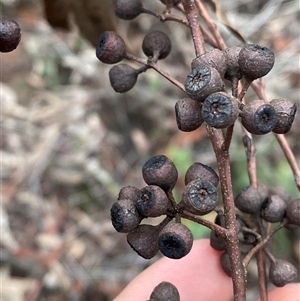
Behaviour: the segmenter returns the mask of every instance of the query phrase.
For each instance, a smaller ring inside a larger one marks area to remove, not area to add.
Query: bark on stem
[[[233,287],[234,293],[234,301],[246,301],[246,270],[243,266],[241,261],[239,244],[236,220],[234,200],[232,188],[230,165],[230,161],[229,152],[222,149],[222,147],[224,140],[221,130],[208,127],[207,128],[215,154],[217,162],[221,186],[224,209],[225,223],[225,227],[228,231],[227,235],[226,244],[227,252],[229,253],[232,272]]]
[[[205,53],[204,41],[203,38],[198,21],[197,14],[195,9],[195,5],[194,0],[186,0],[184,1],[183,2],[185,11],[190,27],[192,35],[193,43],[195,48],[195,52],[197,57]]]

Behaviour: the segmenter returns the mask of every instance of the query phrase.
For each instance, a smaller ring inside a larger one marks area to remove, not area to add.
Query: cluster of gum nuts
[[[193,236],[189,228],[181,223],[181,218],[188,218],[188,213],[197,216],[204,216],[213,210],[217,212],[215,223],[220,226],[225,227],[223,210],[217,207],[218,201],[217,187],[219,182],[219,178],[216,172],[210,167],[197,161],[189,167],[185,175],[185,182],[180,201],[176,203],[171,192],[175,186],[178,176],[177,170],[173,162],[164,155],[159,155],[147,160],[142,169],[142,176],[147,185],[141,189],[131,186],[123,187],[120,191],[118,199],[111,207],[111,218],[113,226],[118,232],[127,233],[127,240],[130,246],[141,256],[146,259],[152,258],[160,251],[164,256],[174,259],[180,259],[189,253],[193,244]],[[289,228],[300,227],[300,199],[291,200],[283,190],[270,189],[260,183],[257,188],[250,186],[246,188],[235,197],[235,205],[241,211],[236,216],[239,232],[239,239],[242,246],[254,246],[260,242],[261,236],[251,221],[251,216],[259,216],[265,221],[271,223],[281,222],[286,219]],[[297,275],[297,269],[290,263],[284,260],[277,259],[268,251],[270,262],[269,276],[272,283],[277,286],[283,286],[294,279]],[[224,238],[211,231],[210,243],[213,248],[223,252],[221,259],[221,265],[226,273],[230,276],[231,272],[229,259]],[[162,216],[166,216],[158,225],[152,225],[141,222],[147,218],[155,218]],[[247,254],[242,252],[242,258]]]
[[[272,131],[277,134],[285,134],[290,130],[297,110],[296,105],[288,99],[280,98],[274,99],[269,102],[259,99],[243,104],[243,97],[251,83],[269,73],[274,64],[274,54],[270,49],[254,44],[247,44],[242,47],[230,47],[223,50],[213,49],[195,58],[191,64],[191,71],[187,74],[184,86],[187,97],[176,101],[175,108],[177,125],[180,130],[187,132],[195,130],[204,123],[213,128],[223,129],[231,127],[238,119],[248,132],[257,135],[262,135]],[[152,258],[160,250],[163,255],[175,259],[179,259],[188,254],[192,248],[193,238],[191,231],[181,223],[181,218],[188,218],[189,214],[202,216],[214,210],[217,214],[215,224],[224,227],[224,214],[222,209],[216,207],[218,200],[217,188],[219,180],[218,176],[212,168],[200,163],[195,163],[186,171],[185,184],[179,203],[175,202],[172,194],[178,175],[177,170],[172,161],[162,154],[151,159],[143,166],[142,173],[147,186],[141,189],[129,185],[121,189],[118,199],[111,208],[111,217],[113,225],[117,231],[127,233],[127,240],[131,247],[141,256],[147,259]],[[281,190],[269,189],[261,183],[256,187],[248,186],[234,198],[235,204],[239,212],[236,216],[240,245],[253,247],[261,241],[263,232],[267,232],[268,223],[286,222],[288,228],[300,227],[300,199],[292,200]],[[109,71],[109,79],[112,87],[116,92],[125,93],[134,87],[140,74],[151,68],[151,64],[167,57],[171,51],[172,45],[168,35],[160,31],[152,31],[144,37],[141,47],[147,58],[146,63],[127,52],[124,40],[116,32],[108,31],[101,35],[96,50],[96,56],[102,63],[115,64]],[[269,269],[269,279],[275,286],[283,286],[297,276],[297,269],[290,263],[284,260],[276,259],[266,247],[264,249],[270,262]],[[120,19],[131,20],[146,12],[140,0],[115,0],[115,13]],[[222,251],[221,264],[225,272],[230,276],[231,268],[224,238],[212,231],[210,238],[211,245],[214,249]],[[162,216],[166,217],[156,226],[140,222],[149,217],[153,218]],[[143,66],[137,69],[128,64],[120,63],[124,59],[142,62]],[[262,218],[262,226],[266,229],[257,229],[257,225],[253,223],[253,218]],[[232,83],[232,94],[227,93],[225,79]],[[238,94],[238,82],[243,80],[243,90]],[[162,299],[158,296],[152,300],[178,300],[173,298]],[[240,257],[244,258],[246,253],[242,253]]]
[[[254,44],[246,44],[242,47],[230,47],[223,50],[213,49],[195,58],[191,64],[191,71],[187,76],[183,87],[188,97],[177,101],[175,107],[177,125],[180,130],[188,132],[198,129],[204,122],[208,125],[215,128],[227,128],[235,123],[238,118],[246,130],[255,135],[262,135],[272,131],[277,134],[285,134],[290,130],[297,110],[296,104],[285,98],[272,99],[269,103],[259,98],[243,105],[242,101],[243,97],[237,95],[233,96],[226,92],[225,80],[232,82],[232,86],[237,88],[237,83],[241,80],[245,81],[243,94],[253,81],[266,75],[273,67],[275,58],[273,52],[266,47]],[[125,59],[133,60],[133,56],[127,52],[124,40],[116,32],[108,31],[102,34],[96,49],[96,56],[102,62],[108,64],[116,64]],[[128,64],[122,63],[112,67],[108,74],[112,88],[117,92],[122,93],[126,92],[133,88],[137,81],[139,75],[150,68],[146,65],[137,69]],[[167,57],[171,51],[172,45],[168,35],[160,31],[152,31],[144,37],[141,48],[149,61],[156,62]],[[117,0],[115,6],[115,13],[120,19],[131,20],[144,11],[141,0]]]

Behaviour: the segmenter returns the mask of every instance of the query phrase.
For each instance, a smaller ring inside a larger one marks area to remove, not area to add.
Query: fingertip
[[[199,296],[207,301],[216,301],[221,295],[223,300],[230,300],[233,295],[231,278],[224,273],[220,265],[220,253],[210,247],[209,240],[205,239],[195,241],[191,252],[186,256],[179,260],[173,260],[164,257],[152,265],[135,278],[114,301],[135,301],[146,300],[150,297],[151,292],[156,285],[163,281],[168,281],[172,283],[178,288],[182,301],[198,300]]]
[[[269,296],[269,301],[299,301],[300,299],[300,283],[290,283],[292,284],[287,284],[287,285],[281,288],[275,288],[269,292],[268,298]]]

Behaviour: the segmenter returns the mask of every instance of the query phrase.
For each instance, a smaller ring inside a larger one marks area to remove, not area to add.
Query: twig
[[[298,189],[300,192],[300,170],[297,163],[296,159],[287,141],[285,136],[282,134],[274,134],[274,135],[278,142],[288,162],[293,173],[295,182]]]
[[[207,129],[215,154],[217,162],[221,186],[222,198],[223,199],[225,223],[225,228],[229,231],[225,241],[226,243],[226,248],[230,258],[232,273],[234,296],[234,301],[245,301],[246,291],[246,284],[245,280],[246,274],[246,270],[242,264],[241,264],[239,244],[234,201],[232,187],[230,165],[230,159],[228,151],[224,151],[222,147],[224,140],[222,132],[223,131],[208,127]]]
[[[168,11],[167,10],[162,13],[163,14],[159,14],[157,13],[152,11],[145,8],[144,9],[143,7],[142,12],[153,16],[157,18],[162,22],[171,21],[177,22],[183,24],[187,26],[189,26],[188,22],[184,19],[179,16],[172,14]]]
[[[218,225],[193,214],[185,210],[183,210],[181,214],[182,217],[188,219],[197,223],[205,226],[209,228],[217,234],[221,236],[225,239],[227,238],[227,233],[228,233],[227,229],[224,228]]]
[[[287,220],[284,220],[282,223],[275,228],[260,242],[253,248],[251,249],[243,260],[243,266],[246,268],[248,265],[252,257],[262,248],[267,244],[275,233],[285,226],[288,222]]]
[[[218,47],[221,51],[222,50],[226,48],[226,45],[222,37],[221,36],[219,31],[216,25],[211,19],[206,9],[201,0],[195,0],[196,4],[197,7],[201,16],[207,25],[209,29],[213,35],[218,45]]]
[[[249,133],[245,130],[245,133],[242,139],[246,154],[247,162],[247,168],[250,185],[254,187],[257,187],[257,182],[256,163],[256,156],[255,158],[256,151],[255,146],[254,146],[251,134]]]
[[[267,282],[266,267],[265,258],[263,250],[259,250],[257,254],[256,255],[257,266],[259,282],[260,300],[263,301],[268,301]]]
[[[184,1],[183,2],[185,11],[190,27],[192,35],[193,43],[195,48],[195,52],[197,57],[205,53],[205,49],[203,37],[200,29],[197,17],[194,0],[186,0]]]
[[[170,75],[162,69],[154,62],[152,60],[148,60],[137,57],[129,53],[127,53],[126,56],[127,59],[135,61],[140,63],[153,69],[154,69],[160,74],[184,92],[185,92],[185,90],[184,85],[175,79]]]

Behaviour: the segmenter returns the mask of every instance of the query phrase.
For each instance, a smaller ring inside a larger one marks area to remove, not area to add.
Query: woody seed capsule
[[[265,47],[255,44],[247,44],[240,50],[239,55],[238,62],[240,69],[245,77],[251,80],[257,79],[262,77],[269,73],[273,66],[275,61],[275,56],[273,52],[269,48]]]
[[[113,31],[105,31],[100,37],[96,49],[96,55],[99,60],[104,63],[109,64],[114,64],[119,62],[125,58],[126,56],[126,47],[125,43],[121,37],[116,33]]]
[[[199,162],[194,162],[188,169],[186,172],[185,177],[185,186],[189,183],[194,180],[205,180],[212,183],[215,187],[217,187],[219,183],[219,177],[215,171],[214,169],[209,166]]]
[[[239,114],[239,103],[237,99],[224,92],[218,92],[212,94],[207,97],[203,103],[202,111],[202,115],[205,122],[210,126],[216,128],[226,128],[231,125],[235,122]]]
[[[196,68],[192,69],[192,70],[187,76],[185,83],[185,90],[189,97],[194,100],[202,102],[211,94],[217,92],[224,91],[225,86],[219,73],[215,68],[208,66],[204,64],[199,64]]]
[[[13,51],[19,45],[21,38],[21,30],[18,24],[18,23],[13,20],[7,19],[0,19],[0,52],[4,53]]]
[[[275,133],[280,134],[284,134],[288,132],[291,128],[296,114],[297,108],[296,104],[286,99],[281,98],[279,99],[274,99],[270,101],[270,105],[272,105],[275,110],[276,114],[276,123],[272,131]]]
[[[245,105],[241,114],[241,120],[242,124],[250,133],[258,135],[262,135],[268,133],[273,130],[276,124],[276,119],[277,119],[275,110],[271,104],[266,103],[262,100],[254,100],[249,103]]]
[[[195,130],[200,127],[204,120],[203,121],[202,112],[202,103],[196,101],[189,98],[185,98],[177,101],[175,105],[176,122],[177,122],[178,129],[185,132],[190,132]]]

